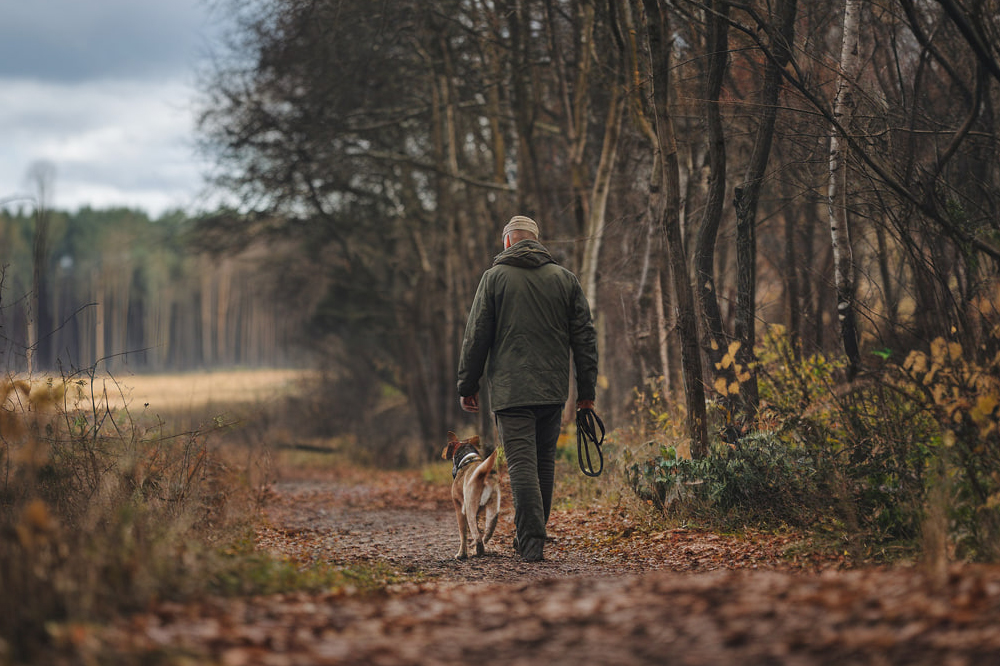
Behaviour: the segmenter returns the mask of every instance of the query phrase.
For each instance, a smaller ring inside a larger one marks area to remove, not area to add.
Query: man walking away
[[[523,561],[542,561],[547,522],[552,503],[556,449],[561,423],[561,413],[569,395],[570,358],[574,363],[578,409],[594,407],[598,363],[596,337],[589,305],[575,274],[557,264],[539,240],[539,228],[531,218],[517,215],[504,227],[502,238],[504,248],[481,279],[467,322],[458,369],[458,391],[464,411],[479,412],[479,382],[485,371],[490,401],[505,452],[511,482],[514,508],[515,548]]]

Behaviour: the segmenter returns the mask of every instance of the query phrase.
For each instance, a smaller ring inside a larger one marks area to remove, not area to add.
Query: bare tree
[[[35,224],[32,255],[32,288],[29,300],[27,360],[27,367],[29,375],[36,370],[49,368],[52,362],[50,350],[53,330],[49,301],[48,270],[50,209],[56,172],[55,165],[47,161],[37,161],[30,166],[27,173],[27,180],[34,191],[35,213]]]
[[[756,342],[756,274],[757,252],[756,229],[758,204],[771,153],[784,67],[788,64],[791,54],[797,5],[796,0],[780,0],[774,4],[773,16],[762,27],[767,35],[770,55],[765,62],[763,86],[761,92],[760,113],[752,151],[747,165],[743,183],[735,188],[734,196],[737,224],[737,304],[735,337],[739,345],[734,356],[745,376],[739,383],[742,406],[746,420],[751,421],[756,417],[759,400],[755,365],[754,346]]]
[[[701,458],[708,455],[707,417],[697,325],[696,307],[681,230],[679,168],[677,146],[670,106],[669,94],[671,89],[671,46],[668,40],[669,30],[669,17],[667,3],[657,0],[643,0],[646,17],[647,35],[655,112],[655,126],[660,169],[653,172],[661,174],[663,181],[663,209],[660,225],[667,249],[669,274],[671,278],[681,344],[681,356],[688,429],[692,457]]]
[[[730,440],[736,438],[732,426],[737,410],[736,395],[730,393],[729,388],[738,386],[734,364],[722,362],[733,338],[726,330],[719,304],[715,271],[717,240],[724,210],[727,181],[727,152],[720,105],[720,98],[730,59],[728,33],[729,23],[729,3],[724,0],[712,0],[703,6],[706,26],[706,51],[707,69],[704,98],[704,115],[707,132],[707,158],[709,170],[705,208],[698,230],[694,254],[699,305],[704,324],[706,338],[705,351],[716,380],[713,384],[727,418],[724,430]]]
[[[846,169],[842,139],[836,128],[831,132],[830,147],[828,202],[829,220],[834,258],[835,280],[837,295],[837,313],[842,341],[848,360],[848,373],[851,380],[857,374],[861,362],[855,318],[854,285],[854,265],[850,234],[850,225],[848,217]],[[845,0],[840,69],[833,109],[834,121],[842,128],[850,128],[855,105],[852,87],[857,81],[860,59],[860,40],[861,0]]]

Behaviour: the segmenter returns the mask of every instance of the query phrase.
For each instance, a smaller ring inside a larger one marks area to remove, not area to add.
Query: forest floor
[[[297,593],[241,598],[210,598],[192,604],[163,603],[110,625],[93,637],[92,653],[104,655],[100,663],[268,665],[378,664],[382,665],[495,663],[515,665],[752,664],[919,664],[956,666],[1000,662],[1000,567],[958,565],[931,577],[922,566],[854,567],[841,555],[812,556],[799,535],[762,533],[720,534],[636,519],[636,513],[615,502],[556,503],[543,563],[523,563],[513,554],[510,491],[505,483],[501,521],[485,556],[455,561],[459,535],[446,481],[429,482],[420,473],[345,469],[283,475],[273,486],[265,523],[257,533],[257,546],[304,566],[324,563],[383,572],[383,584],[321,593]]]

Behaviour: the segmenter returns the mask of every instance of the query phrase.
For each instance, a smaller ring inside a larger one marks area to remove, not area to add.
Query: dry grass
[[[210,411],[215,407],[272,401],[299,392],[316,374],[310,371],[283,369],[259,370],[223,370],[204,372],[120,376],[96,375],[92,386],[88,383],[83,389],[87,394],[92,388],[95,395],[100,396],[106,392],[108,403],[112,408],[128,407],[133,410],[140,407],[156,412]]]
[[[92,379],[84,375],[72,377],[65,383],[73,389],[65,394],[67,403],[92,403],[115,410],[126,408],[134,412],[146,410],[152,413],[207,413],[236,406],[273,402],[308,391],[318,378],[318,373],[307,370],[283,369],[258,369],[254,370],[226,370],[154,374],[96,374]],[[38,376],[26,377],[13,375],[6,378],[5,384],[29,385],[33,392],[45,387],[62,385],[63,377]]]
[[[227,567],[242,565],[218,559],[254,520],[269,467],[268,442],[273,436],[274,416],[305,382],[306,372],[267,370],[95,378],[93,386],[87,380],[33,377],[31,381],[9,377],[0,379],[0,547],[0,664],[6,655],[27,659],[47,641],[50,623],[90,618],[100,620],[118,611],[145,606],[151,599],[198,595],[215,586]],[[242,415],[237,428],[235,419],[216,417],[225,410]]]

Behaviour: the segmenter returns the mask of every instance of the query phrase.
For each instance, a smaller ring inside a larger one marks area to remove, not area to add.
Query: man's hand
[[[471,396],[464,396],[460,397],[460,401],[461,407],[464,411],[472,413],[479,413],[479,406],[478,393]]]
[[[594,410],[594,400],[577,400],[577,410],[584,409],[589,409]]]

